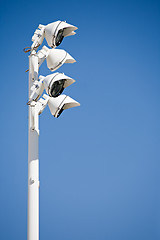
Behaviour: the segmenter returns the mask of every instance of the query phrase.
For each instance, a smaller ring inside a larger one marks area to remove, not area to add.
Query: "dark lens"
[[[57,118],[61,115],[64,110],[64,108],[63,110],[64,104],[63,106],[58,113]]]
[[[63,39],[64,38],[63,33],[64,29],[60,29],[58,32],[58,34],[57,34],[55,42],[56,46],[59,46]]]
[[[52,97],[57,97],[58,96],[63,92],[64,88],[63,88],[65,80],[63,78],[62,80],[56,81],[54,82],[51,88],[51,91],[50,92]]]

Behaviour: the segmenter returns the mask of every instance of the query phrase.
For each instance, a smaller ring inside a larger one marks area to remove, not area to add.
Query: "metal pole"
[[[39,132],[39,118],[38,114],[36,110],[36,105],[29,105],[29,110],[28,139],[28,220],[27,239],[30,240],[39,240],[39,156],[38,152]],[[29,96],[30,98],[31,90],[31,86],[33,85],[34,81],[38,79],[38,58],[35,51],[32,51],[30,56],[29,57]]]

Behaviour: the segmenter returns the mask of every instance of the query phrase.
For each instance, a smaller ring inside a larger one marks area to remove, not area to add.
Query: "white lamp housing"
[[[60,67],[65,63],[73,63],[77,61],[68,53],[64,50],[60,49],[50,49],[45,46],[43,46],[43,48],[39,51],[37,55],[38,55],[38,60],[39,68],[46,58],[48,68],[52,71],[54,71],[58,69]]]
[[[58,69],[60,67],[65,63],[73,63],[77,61],[69,54],[64,50],[60,49],[51,49],[49,52],[49,53],[46,59],[47,60],[47,64],[48,68],[52,71],[54,71]]]
[[[60,44],[62,42],[63,38],[72,35],[76,34],[75,33],[74,31],[78,28],[74,26],[63,21],[57,21],[52,23],[51,23],[45,26],[44,32],[44,36],[47,42],[50,47],[54,48]]]
[[[64,95],[61,95],[55,98],[50,97],[45,94],[42,96],[46,99],[48,99],[48,105],[52,115],[57,118],[60,116],[64,109],[65,110],[73,107],[80,106],[80,103],[79,103],[73,99],[68,96]]]
[[[56,97],[60,95],[63,91],[65,88],[69,86],[75,82],[75,80],[69,77],[62,73],[55,73],[51,74],[46,76],[47,77],[39,76],[40,79],[43,79],[43,84],[46,91],[48,95],[52,97]]]

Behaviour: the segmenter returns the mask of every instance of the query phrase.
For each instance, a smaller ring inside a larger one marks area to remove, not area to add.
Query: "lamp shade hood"
[[[52,115],[57,118],[58,118],[63,111],[64,110],[74,107],[79,106],[81,105],[76,101],[68,96],[64,95],[61,95],[56,98],[49,97],[48,104],[50,110]]]
[[[52,73],[54,74],[47,75],[47,76],[43,78],[43,82],[45,90],[46,90],[47,94],[49,94],[49,96],[53,97],[52,92],[53,88],[56,83],[58,84],[62,84],[62,91],[59,92],[62,93],[63,89],[64,89],[69,86],[75,82],[75,80],[70,77],[65,75],[66,74],[60,73]]]
[[[48,68],[52,71],[55,71],[56,70],[65,63],[73,63],[77,61],[68,53],[64,50],[60,49],[50,49],[48,56],[46,58]]]
[[[75,33],[74,31],[78,28],[74,26],[63,21],[57,21],[52,23],[51,23],[45,26],[44,34],[44,38],[45,36],[47,42],[50,47],[55,48],[57,46],[56,39],[59,33],[61,32],[61,38],[60,43],[63,39],[63,37],[70,36],[70,35],[74,35]]]

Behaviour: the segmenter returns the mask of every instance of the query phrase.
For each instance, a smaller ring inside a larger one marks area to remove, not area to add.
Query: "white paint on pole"
[[[28,143],[28,232],[27,240],[39,240],[39,156],[38,152],[39,132],[39,118],[38,113],[36,110],[36,106],[31,104],[30,106],[29,104],[29,110]],[[38,80],[38,57],[32,52],[29,58],[29,98],[31,94],[31,88],[35,80]]]

